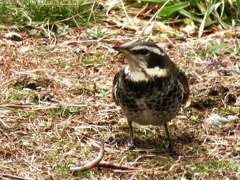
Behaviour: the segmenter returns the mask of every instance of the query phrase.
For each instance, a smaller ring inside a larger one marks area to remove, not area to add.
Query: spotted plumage
[[[129,64],[122,70],[115,75],[113,85],[113,97],[117,105],[120,105],[122,110],[128,121],[130,130],[130,142],[133,147],[134,145],[132,127],[132,122],[135,122],[141,125],[164,125],[169,139],[171,153],[173,153],[173,149],[167,126],[167,122],[171,121],[177,114],[183,104],[185,104],[188,98],[189,88],[187,79],[185,75],[170,59],[163,51],[163,50],[153,43],[147,42],[141,42],[135,42],[113,47],[116,50],[125,55],[126,58]]]

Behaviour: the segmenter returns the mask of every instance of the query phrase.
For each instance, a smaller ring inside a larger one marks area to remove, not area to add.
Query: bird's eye
[[[149,53],[149,50],[145,49],[140,49],[142,50],[134,50],[133,52],[134,54],[138,54],[145,55]]]

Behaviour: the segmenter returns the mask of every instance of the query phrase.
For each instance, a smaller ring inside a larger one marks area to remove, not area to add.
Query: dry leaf
[[[23,39],[21,35],[15,32],[10,32],[6,34],[3,36],[7,39],[10,39],[14,41],[22,41]]]

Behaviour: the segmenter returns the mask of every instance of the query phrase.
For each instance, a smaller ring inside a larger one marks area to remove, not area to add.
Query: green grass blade
[[[213,11],[215,7],[215,4],[211,4],[207,6],[207,10],[206,11],[202,22],[200,26],[199,31],[198,37],[201,37],[203,33],[205,27],[206,21],[209,16]]]
[[[240,19],[240,0],[236,0],[237,8],[238,12],[237,10],[237,18]]]
[[[189,2],[183,2],[185,3],[180,3],[164,7],[159,13],[158,16],[163,16],[167,15],[168,16],[172,14],[181,10],[190,5]]]
[[[189,18],[193,19],[193,20],[198,22],[201,23],[202,21],[202,19],[197,17],[192,13],[188,11],[184,10],[186,9],[182,9],[178,12],[181,14]]]
[[[213,11],[216,6],[218,6],[218,2],[217,4],[211,4],[207,6],[206,16],[208,17]]]
[[[167,1],[164,0],[143,0],[140,2],[144,2],[157,3],[163,4]]]

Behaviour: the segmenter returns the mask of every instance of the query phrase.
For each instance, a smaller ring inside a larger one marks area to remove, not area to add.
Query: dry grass
[[[87,39],[86,28],[82,29],[72,29],[66,36],[56,36],[57,42],[41,37],[33,37],[25,33],[20,33],[23,37],[23,41],[14,41],[3,38],[7,31],[1,31],[0,49],[0,81],[1,85],[0,98],[0,145],[0,177],[7,178],[12,175],[26,179],[211,179],[239,179],[239,156],[240,130],[238,118],[221,127],[212,126],[205,123],[206,117],[213,112],[223,116],[234,115],[240,117],[240,89],[239,74],[240,58],[239,51],[219,52],[209,53],[210,42],[218,42],[218,37],[197,39],[189,38],[186,41],[174,39],[175,47],[169,48],[162,46],[174,61],[187,73],[191,87],[190,103],[171,124],[169,129],[174,140],[176,150],[180,155],[173,158],[169,154],[165,146],[167,138],[161,127],[141,127],[136,125],[134,129],[138,144],[141,148],[156,149],[152,151],[127,151],[128,128],[119,107],[115,106],[111,96],[112,81],[115,73],[126,64],[110,47],[116,43],[128,41],[133,39],[131,32],[117,30],[115,34],[101,41],[78,41],[78,39]],[[101,140],[105,145],[105,151],[104,160],[131,166],[142,166],[144,171],[134,172],[114,171],[110,169],[94,169],[81,173],[70,173],[69,165],[93,159],[98,153]],[[234,37],[224,39],[225,47],[234,47]],[[115,32],[114,28],[108,31]]]

